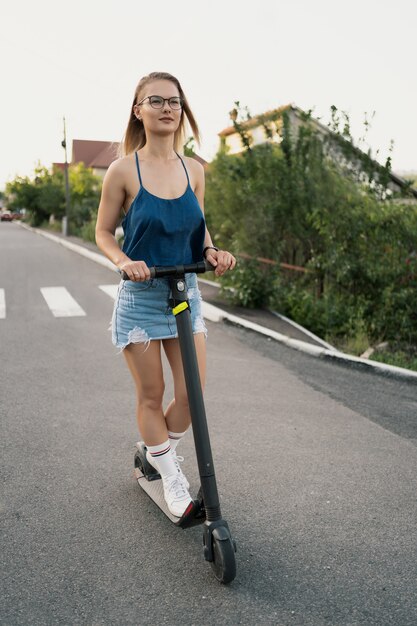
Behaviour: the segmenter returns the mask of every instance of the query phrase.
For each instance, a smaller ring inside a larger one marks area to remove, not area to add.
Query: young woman
[[[204,220],[204,170],[198,161],[179,154],[184,139],[186,118],[190,125],[195,139],[199,143],[199,130],[179,81],[170,74],[155,72],[141,79],[136,89],[121,150],[121,157],[111,164],[104,179],[96,227],[96,244],[118,268],[126,272],[129,279],[120,283],[112,317],[112,336],[114,344],[122,349],[136,386],[138,427],[148,450],[147,459],[161,474],[166,502],[171,513],[180,517],[191,501],[188,482],[181,470],[175,451],[176,446],[189,427],[191,421],[175,320],[169,305],[170,292],[168,279],[150,279],[149,267],[155,265],[174,265],[200,261],[205,257],[216,267],[215,274],[219,276],[234,268],[236,260],[229,252],[217,249],[213,244]],[[201,382],[204,387],[206,350],[205,341],[207,332],[201,312],[201,296],[195,274],[187,274],[186,278]],[[174,397],[164,413],[163,406],[164,382],[161,355],[162,345],[172,371],[174,386]],[[124,244],[121,251],[114,233],[123,209]]]

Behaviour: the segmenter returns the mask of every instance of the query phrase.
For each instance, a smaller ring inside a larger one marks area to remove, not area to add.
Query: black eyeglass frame
[[[166,101],[169,105],[172,110],[179,110],[183,108],[183,102],[182,98],[178,96],[167,98],[162,98],[162,96],[155,95],[151,95],[146,97],[141,101],[134,106],[138,106],[140,105],[148,99],[149,99],[149,103],[152,108],[157,109],[163,109]],[[155,97],[159,98],[164,101],[163,102],[161,107],[156,107],[151,103],[150,99],[152,98]],[[173,107],[170,101],[174,99],[179,100],[180,106],[177,108]]]

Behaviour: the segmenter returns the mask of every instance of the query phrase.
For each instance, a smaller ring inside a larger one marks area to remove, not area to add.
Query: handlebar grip
[[[200,262],[183,265],[171,266],[153,266],[149,268],[150,272],[150,278],[180,275],[180,276],[186,273],[204,273],[208,271],[214,271],[215,267],[206,260]],[[120,271],[122,280],[130,280],[128,274],[123,270]]]
[[[123,270],[120,271],[122,280],[130,280],[128,274]],[[156,268],[154,267],[150,267],[150,276],[151,278],[155,278],[155,272]]]

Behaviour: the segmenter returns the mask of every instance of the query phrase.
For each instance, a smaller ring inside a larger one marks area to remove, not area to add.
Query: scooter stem
[[[196,454],[207,521],[215,521],[221,519],[221,514],[208,429],[202,390],[192,328],[190,311],[189,307],[182,308],[179,304],[187,302],[187,294],[185,282],[185,277],[169,277],[174,306],[173,312],[177,306],[176,321],[189,403]]]

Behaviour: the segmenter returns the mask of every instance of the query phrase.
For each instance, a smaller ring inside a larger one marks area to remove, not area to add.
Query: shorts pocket
[[[128,280],[123,282],[122,288],[127,291],[135,293],[144,291],[150,288],[155,280],[151,279],[147,280],[138,282]]]

